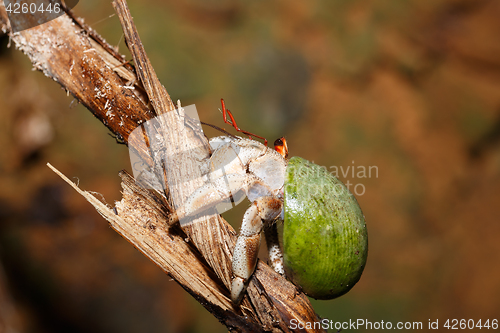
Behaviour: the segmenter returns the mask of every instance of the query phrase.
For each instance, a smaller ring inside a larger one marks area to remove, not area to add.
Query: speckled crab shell
[[[364,217],[357,201],[343,183],[331,174],[324,168],[299,157],[294,157],[289,160],[286,172],[284,192],[284,202],[285,208],[284,219],[283,242],[285,269],[288,278],[301,287],[306,294],[317,299],[331,299],[342,295],[349,291],[360,278],[367,260],[368,244],[367,230]]]

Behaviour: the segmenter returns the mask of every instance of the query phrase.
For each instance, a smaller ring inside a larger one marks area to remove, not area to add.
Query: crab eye
[[[286,140],[284,137],[281,137],[274,142],[274,147],[277,152],[285,158],[289,157],[288,156],[288,150]]]

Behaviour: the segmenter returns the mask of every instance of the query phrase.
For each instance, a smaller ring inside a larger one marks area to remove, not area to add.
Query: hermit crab
[[[204,185],[196,190],[177,211],[175,218],[180,219],[199,214],[208,208],[230,201],[240,201],[245,195],[251,203],[243,216],[240,231],[233,252],[232,270],[234,275],[231,288],[231,299],[236,304],[240,303],[256,265],[262,230],[266,235],[270,264],[275,271],[293,281],[306,294],[317,299],[331,299],[347,293],[360,278],[366,262],[368,249],[365,219],[357,201],[344,184],[331,174],[326,169],[299,157],[288,158],[287,141],[283,137],[275,141],[274,149],[251,138],[253,134],[240,130],[222,101],[224,120],[250,138],[245,138],[229,135],[212,138],[209,143],[213,151],[209,159],[202,161],[205,181]],[[283,223],[282,252],[277,232],[277,222]]]

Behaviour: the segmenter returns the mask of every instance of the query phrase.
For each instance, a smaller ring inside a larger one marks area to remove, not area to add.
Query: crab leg
[[[237,197],[242,194],[242,190],[246,194],[250,201],[254,201],[257,197],[268,196],[272,195],[270,189],[258,178],[254,176],[244,175],[236,173],[231,173],[215,179],[196,190],[186,201],[183,206],[177,207],[176,211],[170,218],[169,225],[179,221],[186,222],[181,220],[202,213],[208,209],[213,208],[217,205],[226,202],[229,204],[231,200],[236,201]]]
[[[206,184],[197,190],[188,198],[183,206],[177,208],[176,212],[172,215],[170,223],[180,221],[183,223],[189,222],[189,220],[182,220],[190,217],[202,213],[206,210],[224,202],[228,202],[230,204],[229,200],[239,192],[247,187],[247,177],[239,174],[229,174],[216,179],[212,182]]]
[[[285,273],[284,269],[283,254],[279,244],[279,241],[277,227],[277,222],[273,223],[265,224],[264,229],[269,256],[269,263],[273,270],[282,275],[286,274]]]
[[[170,224],[180,221],[181,223],[189,223],[190,217],[202,213],[208,209],[226,201],[242,191],[244,191],[248,198],[252,201],[252,205],[245,211],[240,232],[233,252],[232,267],[234,277],[231,288],[231,299],[236,305],[241,302],[249,280],[255,269],[261,237],[261,232],[264,226],[268,228],[282,212],[282,201],[273,195],[271,190],[258,177],[233,173],[216,179],[200,188],[187,199],[185,205],[178,208],[176,212],[172,214]],[[282,256],[276,236],[273,240],[268,239],[268,244],[272,244],[270,250],[270,256],[274,269],[283,274]]]
[[[232,269],[235,276],[232,282],[231,291],[231,299],[236,304],[240,303],[249,280],[255,269],[263,225],[272,223],[281,212],[282,206],[282,202],[278,199],[271,196],[265,196],[255,200],[245,213],[243,219],[240,232],[233,252]]]

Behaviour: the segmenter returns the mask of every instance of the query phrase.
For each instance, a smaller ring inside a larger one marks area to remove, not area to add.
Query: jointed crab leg
[[[271,224],[281,212],[282,208],[282,203],[279,199],[269,196],[257,198],[247,210],[244,215],[239,236],[236,243],[233,254],[232,266],[233,272],[235,276],[232,282],[231,293],[231,299],[235,304],[239,304],[244,294],[248,281],[254,270],[256,265],[261,236],[261,232],[264,224]]]
[[[283,253],[279,244],[279,241],[277,227],[277,222],[272,223],[268,223],[264,225],[264,230],[269,256],[269,263],[273,270],[282,275],[285,274],[283,257]]]
[[[250,193],[255,188],[264,188],[264,192],[269,193],[265,189],[266,187],[258,177],[251,177],[235,173],[224,175],[206,184],[198,189],[188,198],[183,206],[179,207],[175,213],[175,222],[179,221],[187,217],[202,213],[205,210],[211,208],[232,198],[240,191],[245,191],[246,195],[254,196]]]

